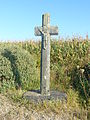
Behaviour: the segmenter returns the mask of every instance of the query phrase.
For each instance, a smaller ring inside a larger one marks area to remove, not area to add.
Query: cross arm
[[[50,32],[49,30],[50,35],[58,35],[58,27],[56,26],[50,26]]]
[[[34,35],[35,33],[35,36],[42,36],[43,33],[47,33],[47,30],[49,30],[49,34],[52,35],[58,35],[58,27],[56,26],[52,26],[48,27],[35,27],[34,33],[35,31]]]
[[[34,31],[35,33],[34,32],[35,36],[41,36],[42,34],[42,27],[35,27]]]

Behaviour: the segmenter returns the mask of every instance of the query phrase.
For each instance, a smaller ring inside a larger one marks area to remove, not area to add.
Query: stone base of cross
[[[40,79],[40,90],[41,94],[45,96],[45,95],[48,96],[50,95],[50,36],[53,35],[58,35],[58,27],[50,26],[50,16],[47,12],[47,14],[42,15],[42,26],[40,27],[35,27],[35,34],[36,36],[40,36],[42,37],[41,48],[41,64]]]

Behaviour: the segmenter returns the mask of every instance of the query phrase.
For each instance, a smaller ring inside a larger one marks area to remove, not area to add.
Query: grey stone
[[[40,36],[42,37],[41,52],[41,65],[40,80],[40,90],[41,94],[45,96],[46,94],[46,96],[50,96],[50,36],[53,35],[58,35],[58,28],[57,26],[53,27],[55,26],[50,26],[50,16],[47,12],[47,14],[42,15],[42,26],[40,27],[35,27],[35,34],[36,36]]]
[[[58,33],[58,28],[57,26],[53,27],[55,26],[50,26],[50,16],[49,14],[46,14],[42,15],[42,26],[40,27],[35,27],[35,34],[36,36],[40,36],[42,37],[41,48],[41,63],[40,78],[40,90],[35,90],[29,91],[25,93],[24,93],[23,97],[25,97],[27,99],[36,103],[45,101],[45,100],[49,101],[50,100],[63,100],[64,98],[64,101],[67,97],[67,95],[63,92],[54,91],[50,91],[50,36],[53,35],[57,35]]]
[[[50,100],[54,101],[58,101],[59,100],[60,101],[64,99],[65,100],[67,100],[67,96],[66,93],[61,92],[57,91],[50,91],[50,96],[48,96],[40,94],[40,91],[38,90],[31,90],[33,91],[29,91],[25,93],[24,93],[23,97],[24,97],[29,100],[35,103],[39,103],[45,101],[50,101]]]

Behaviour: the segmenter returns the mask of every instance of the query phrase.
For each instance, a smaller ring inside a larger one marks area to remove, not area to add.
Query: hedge
[[[17,45],[14,45],[13,43],[11,44],[1,44],[0,47],[0,85],[2,89],[2,87],[4,88],[8,88],[13,87],[20,88],[26,90],[37,88],[39,88],[39,78],[38,69],[36,67],[36,62],[32,55],[27,51],[21,48]]]

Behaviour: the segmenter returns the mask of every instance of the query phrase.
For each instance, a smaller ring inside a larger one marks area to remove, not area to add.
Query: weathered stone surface
[[[65,101],[67,98],[67,97],[66,93],[61,92],[57,91],[52,91],[50,92],[50,96],[46,96],[45,94],[45,96],[39,93],[41,92],[38,90],[34,90],[26,92],[23,96],[24,97],[31,101],[35,103],[46,101],[50,101],[51,100],[55,101],[59,100],[60,101],[64,99]]]
[[[58,35],[58,27],[56,26],[51,26],[49,27],[43,27],[45,28],[41,27],[35,27],[35,34],[34,32],[35,36],[42,36],[42,32],[40,31],[44,31],[46,34],[48,28],[48,30],[50,35]]]
[[[50,36],[53,35],[57,35],[58,33],[58,27],[50,26],[50,16],[49,14],[46,14],[42,15],[42,26],[40,27],[35,27],[35,34],[36,36],[40,36],[42,37],[41,50],[41,65],[40,80],[40,90],[41,94],[45,96],[46,94],[46,96],[50,96]]]
[[[36,102],[34,103],[42,102],[46,100],[48,101],[51,100],[63,100],[64,98],[64,101],[67,97],[67,95],[65,93],[56,91],[50,91],[50,36],[53,35],[57,35],[58,33],[58,27],[50,26],[50,16],[49,14],[45,14],[43,15],[42,16],[42,26],[40,27],[35,27],[35,34],[36,36],[40,36],[42,37],[41,48],[41,65],[40,80],[40,90],[36,91],[38,90],[34,91],[36,90],[26,92],[23,96],[24,97],[31,101]]]

